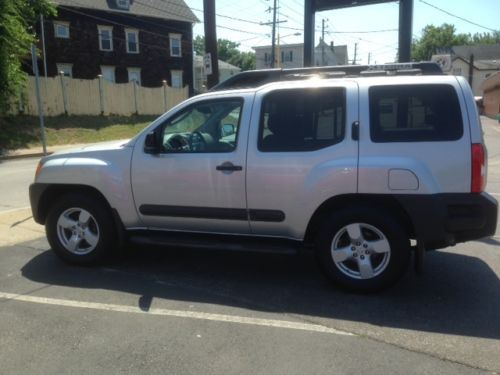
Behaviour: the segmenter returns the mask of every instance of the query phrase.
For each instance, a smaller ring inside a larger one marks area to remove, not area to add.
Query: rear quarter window
[[[460,139],[463,134],[463,125],[460,107],[456,91],[453,86],[444,84],[431,84],[427,85],[408,85],[376,86],[369,88],[370,124],[370,136],[372,141],[381,143],[390,142],[414,142],[451,141]]]

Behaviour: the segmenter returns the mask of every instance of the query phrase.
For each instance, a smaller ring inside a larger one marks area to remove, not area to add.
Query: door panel
[[[309,220],[316,209],[330,197],[357,192],[357,180],[358,142],[351,138],[351,124],[358,120],[358,89],[356,83],[345,82],[336,87],[318,85],[313,88],[292,88],[265,92],[256,99],[249,138],[247,169],[247,186],[248,206],[250,211],[264,209],[281,212],[280,220],[257,220],[250,218],[251,232],[257,234],[302,239]]]
[[[160,154],[152,155],[144,152],[144,138],[138,139],[134,151],[132,166],[132,181],[135,203],[142,221],[147,227],[173,230],[249,234],[249,225],[246,211],[245,180],[245,171],[246,147],[252,95],[237,97],[221,96],[217,99],[201,100],[181,109],[170,117],[158,128],[163,149]]]

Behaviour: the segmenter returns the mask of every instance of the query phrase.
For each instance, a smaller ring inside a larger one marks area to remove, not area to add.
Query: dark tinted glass
[[[455,89],[451,85],[406,85],[373,87],[369,89],[370,103],[370,133],[372,142],[413,142],[436,141],[450,141],[460,139],[463,134],[463,127],[460,107]]]
[[[261,116],[258,149],[265,152],[288,151],[311,151],[330,146],[343,140],[345,124],[345,88],[320,88],[318,89],[295,89],[274,91],[264,98]]]

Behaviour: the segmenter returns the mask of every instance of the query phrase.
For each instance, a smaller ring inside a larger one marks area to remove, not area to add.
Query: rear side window
[[[437,85],[413,85],[377,86],[369,88],[370,112],[370,133],[372,142],[415,142],[438,141],[450,141],[460,139],[463,134],[463,126],[460,107],[455,89],[449,85],[435,84]]]
[[[311,151],[330,146],[343,140],[344,136],[346,110],[345,105],[345,88],[317,88],[315,89],[300,89],[278,90],[267,95],[263,101],[259,132],[258,149],[264,152],[276,152]]]

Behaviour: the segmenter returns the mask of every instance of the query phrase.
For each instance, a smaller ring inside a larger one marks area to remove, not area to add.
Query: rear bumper
[[[396,197],[405,209],[413,222],[417,239],[424,242],[425,249],[437,249],[453,245],[457,243],[478,239],[491,236],[496,232],[498,209],[498,202],[491,196],[484,192],[479,194],[467,193],[458,193],[427,195],[401,195]]]

